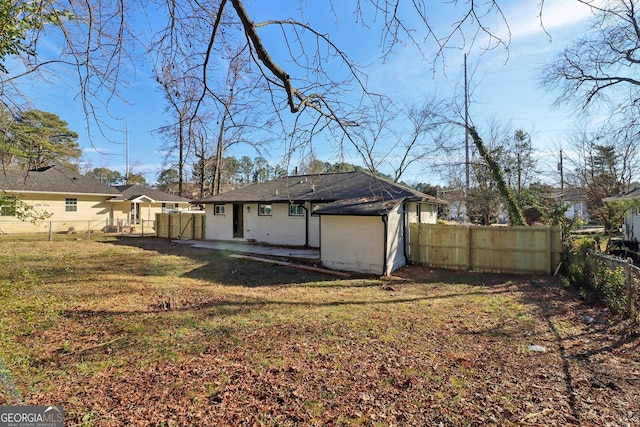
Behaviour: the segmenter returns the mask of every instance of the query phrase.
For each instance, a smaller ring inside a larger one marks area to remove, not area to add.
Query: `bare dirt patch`
[[[391,278],[364,278],[345,280],[276,266],[229,258],[227,253],[186,247],[160,239],[120,239],[107,242],[0,242],[4,256],[0,260],[0,301],[6,309],[0,315],[0,404],[63,404],[69,425],[123,426],[127,425],[585,425],[635,426],[640,418],[640,342],[638,325],[584,303],[578,296],[562,287],[556,278],[459,273],[412,266],[400,270]],[[172,311],[161,303],[171,297],[175,302]]]

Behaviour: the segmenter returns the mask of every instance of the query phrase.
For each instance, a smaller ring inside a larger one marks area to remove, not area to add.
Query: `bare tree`
[[[579,0],[592,7],[594,16],[588,31],[560,53],[544,69],[541,76],[541,83],[550,90],[558,91],[557,102],[573,104],[586,113],[595,108],[607,108],[610,116],[607,122],[613,126],[608,131],[624,133],[633,138],[638,133],[640,124],[640,81],[638,77],[640,69],[640,2],[636,0],[621,0],[598,3]]]
[[[309,21],[310,2],[301,2],[276,10],[261,20],[256,20],[258,6],[239,0],[191,0],[71,1],[63,4],[52,0],[37,0],[45,8],[61,18],[51,22],[44,20],[24,37],[25,44],[33,47],[34,55],[17,55],[24,60],[24,66],[0,77],[5,104],[15,100],[8,90],[24,76],[47,70],[63,76],[68,67],[74,71],[87,117],[100,123],[99,106],[107,106],[127,81],[126,77],[142,58],[151,58],[160,78],[159,82],[168,97],[174,120],[181,194],[184,168],[188,158],[196,119],[207,116],[217,103],[219,108],[217,152],[218,163],[224,156],[224,145],[232,140],[224,130],[232,116],[225,115],[231,91],[221,92],[217,85],[225,76],[220,59],[227,55],[230,46],[242,46],[242,61],[247,63],[255,78],[238,80],[233,91],[234,98],[243,86],[249,96],[259,99],[281,127],[281,133],[292,151],[312,142],[321,134],[323,143],[334,143],[339,151],[347,145],[355,147],[372,170],[386,162],[395,164],[394,178],[399,179],[409,166],[424,158],[424,136],[430,132],[429,124],[416,109],[408,140],[399,140],[396,135],[391,141],[405,154],[396,162],[384,155],[390,151],[380,143],[374,147],[361,130],[367,128],[376,135],[374,124],[392,120],[395,112],[375,110],[385,99],[370,89],[366,68],[358,62],[357,52],[348,51],[340,40],[332,37],[326,22]],[[430,2],[389,0],[355,0],[347,10],[343,3],[326,0],[326,4],[338,24],[353,16],[368,38],[373,34],[380,39],[380,58],[387,59],[399,46],[412,45],[422,59],[430,62],[434,71],[444,66],[445,54],[450,47],[466,49],[479,44],[486,48],[509,47],[510,31],[501,7],[504,0],[473,1],[469,0],[441,0],[440,5],[452,25],[435,26]],[[48,35],[51,41],[60,43],[55,58],[39,47],[39,40]],[[148,23],[148,28],[132,30],[133,21]],[[195,89],[187,94],[184,88]]]
[[[271,115],[265,114],[260,99],[253,94],[267,89],[264,80],[256,77],[251,68],[245,45],[236,49],[229,48],[223,58],[227,63],[225,78],[220,80],[214,93],[217,135],[215,145],[215,153],[212,159],[212,183],[211,194],[218,194],[221,190],[224,162],[224,158],[228,149],[237,144],[252,146],[259,154],[269,143],[272,125]]]
[[[421,104],[405,105],[400,108],[381,100],[369,114],[369,118],[364,118],[357,127],[345,130],[342,141],[348,141],[350,148],[354,149],[367,168],[373,173],[380,173],[383,169],[388,171],[393,181],[398,183],[406,170],[432,156],[435,151],[451,149],[448,139],[454,123],[447,117],[450,112],[447,104],[430,95]]]
[[[170,64],[165,64],[157,73],[156,80],[161,86],[169,105],[166,110],[173,118],[174,122],[157,130],[167,139],[166,149],[169,153],[167,160],[171,158],[172,153],[177,149],[178,155],[176,166],[178,170],[178,195],[183,195],[183,184],[187,159],[190,150],[197,148],[198,136],[203,134],[195,128],[203,123],[193,114],[195,106],[198,87],[201,81],[192,79],[181,70]]]
[[[281,111],[282,102],[294,113],[309,112],[345,126],[353,124],[347,115],[350,107],[343,102],[346,87],[355,87],[366,97],[368,93],[366,73],[326,30],[306,20],[308,4],[301,2],[281,14],[290,18],[278,19],[275,12],[271,18],[260,21],[253,20],[251,9],[241,0],[212,0],[208,2],[161,0],[127,2],[98,0],[59,2],[52,0],[37,0],[37,15],[17,41],[28,48],[16,52],[0,50],[2,64],[10,72],[0,80],[5,96],[10,96],[8,88],[24,76],[40,71],[50,70],[56,73],[69,68],[75,71],[80,95],[89,117],[101,121],[96,109],[96,103],[108,104],[126,82],[125,71],[135,66],[142,55],[161,58],[155,62],[175,66],[187,58],[203,83],[194,111],[194,115],[212,93],[211,86],[215,78],[216,59],[225,43],[249,46],[248,56],[268,84],[274,110]],[[390,56],[399,44],[410,43],[435,64],[442,63],[447,48],[465,46],[482,43],[485,48],[508,47],[510,34],[499,0],[490,0],[482,3],[469,1],[443,1],[442,5],[451,18],[451,26],[440,29],[433,24],[428,3],[423,1],[406,3],[395,0],[357,0],[350,10],[331,0],[326,0],[327,7],[335,16],[335,22],[345,21],[345,13],[355,13],[355,19],[367,33],[372,29],[379,30],[382,58]],[[59,45],[52,55],[40,46],[44,38]],[[8,56],[16,56],[23,60],[22,66],[11,69],[6,62]],[[263,35],[276,28],[282,36],[270,42]],[[148,23],[149,28],[133,30],[131,24]],[[157,35],[148,40],[144,33]],[[431,47],[425,41],[433,43],[435,55]],[[343,64],[338,72],[335,64]],[[15,99],[5,98],[5,104]],[[18,22],[20,15],[12,17]]]

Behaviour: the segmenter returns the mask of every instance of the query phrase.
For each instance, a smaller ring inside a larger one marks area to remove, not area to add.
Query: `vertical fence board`
[[[537,227],[500,227],[456,226],[429,224],[411,224],[410,229],[410,260],[415,263],[436,267],[484,272],[529,273],[552,273],[561,258],[561,228]]]
[[[156,216],[156,236],[162,238],[190,240],[195,239],[204,239],[204,230],[205,218],[204,214],[188,213],[171,214],[167,213],[158,213]]]

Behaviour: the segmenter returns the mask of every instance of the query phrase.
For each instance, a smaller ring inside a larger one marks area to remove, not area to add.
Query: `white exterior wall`
[[[309,218],[309,225],[308,246],[314,248],[320,248],[320,217],[311,215]]]
[[[244,213],[244,238],[270,244],[294,246],[304,246],[306,243],[306,220],[305,216],[289,216],[289,203],[272,203],[272,215],[268,216],[262,216],[258,215],[258,203],[254,204],[245,204]],[[249,212],[246,211],[249,206]]]
[[[110,209],[107,200],[114,196],[62,194],[15,194],[16,198],[24,203],[35,207],[38,212],[45,212],[52,215],[43,220],[39,220],[34,224],[27,221],[22,221],[14,217],[6,216],[0,216],[0,230],[4,233],[22,233],[49,232],[49,227],[55,232],[66,232],[73,226],[77,231],[90,229],[97,231],[101,231],[108,225]],[[65,208],[65,198],[77,198],[77,211],[68,213]]]
[[[403,266],[406,265],[405,246],[405,237],[404,214],[401,205],[388,214],[387,221],[387,271],[383,272],[386,275],[390,274],[394,271]],[[428,218],[428,212],[427,211],[427,215],[421,215]]]
[[[214,204],[205,204],[205,239],[210,240],[233,240],[233,204],[229,203],[225,205],[225,214],[214,215]]]
[[[321,216],[321,259],[324,266],[335,270],[350,271],[382,275],[384,271],[384,224],[380,216],[358,216],[325,215]]]
[[[424,203],[410,202],[406,204],[407,206],[407,213],[408,223],[424,223],[433,224],[437,223],[437,205],[430,203]],[[418,218],[418,204],[420,207],[420,215]]]
[[[624,237],[627,240],[638,241],[640,236],[640,209],[634,207],[629,210],[625,215],[623,227]]]
[[[406,264],[405,227],[405,213],[401,204],[387,215],[386,220],[386,260],[385,256],[385,225],[382,216],[357,216],[325,215],[321,216],[321,259],[324,266],[332,269],[382,275],[390,274]],[[433,204],[422,204],[420,218],[423,223],[436,223],[437,213],[437,207]],[[407,222],[418,222],[417,203],[408,203],[406,217]]]
[[[243,225],[243,239],[269,244],[291,246],[304,246],[306,242],[306,216],[289,216],[289,203],[272,203],[272,215],[268,216],[258,215],[258,203],[246,203],[242,205]],[[214,215],[214,204],[205,204],[206,226],[206,240],[233,240],[233,203],[226,203],[224,215]],[[319,221],[317,217],[311,217],[309,223],[311,228],[309,237],[311,246],[313,242],[313,230],[315,226],[315,247],[319,247]]]
[[[586,202],[578,201],[566,201],[565,204],[569,206],[565,214],[566,218],[575,218],[589,222],[590,218],[586,206]]]

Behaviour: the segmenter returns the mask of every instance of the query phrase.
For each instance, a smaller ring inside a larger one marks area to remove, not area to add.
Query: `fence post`
[[[91,221],[88,221],[88,240],[91,240]]]
[[[141,237],[144,237],[144,221],[146,220],[142,219],[141,222]]]
[[[472,259],[472,230],[470,225],[466,225],[467,231],[467,255],[468,259],[467,264],[467,271],[471,271],[472,269],[473,264]]]
[[[49,241],[53,241],[52,223],[52,222],[53,221],[49,221]]]
[[[630,318],[634,317],[634,289],[635,287],[633,282],[635,281],[632,269],[633,261],[630,257],[626,259],[625,271],[627,288],[626,315]]]
[[[546,266],[546,270],[548,274],[553,274],[552,252],[552,248],[551,227],[546,225],[545,229],[546,245],[545,250]]]
[[[417,244],[413,245],[416,249],[416,253],[414,256],[414,263],[419,264],[423,263],[422,249],[421,244],[422,244],[421,233],[422,230],[421,223],[418,223],[416,227],[417,229]]]

